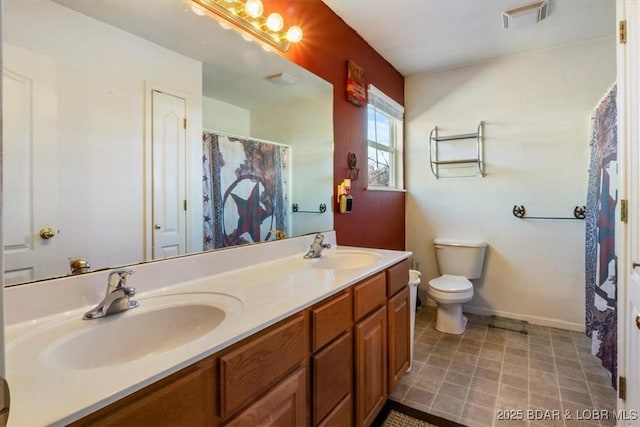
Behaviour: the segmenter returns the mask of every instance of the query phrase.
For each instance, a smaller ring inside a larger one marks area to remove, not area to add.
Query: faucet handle
[[[134,273],[134,271],[129,269],[125,269],[121,270],[117,270],[110,273],[108,279],[108,292],[111,292],[116,289],[125,287],[128,276]]]

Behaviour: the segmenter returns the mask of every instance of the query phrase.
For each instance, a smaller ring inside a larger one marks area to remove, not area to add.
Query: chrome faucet
[[[320,257],[323,250],[331,247],[331,243],[323,243],[324,235],[320,233],[317,233],[312,244],[310,245],[310,249],[304,256],[305,259],[318,258]]]
[[[126,280],[129,275],[133,274],[133,270],[118,270],[110,273],[108,279],[108,284],[106,294],[104,298],[98,305],[83,316],[84,320],[99,318],[131,309],[139,306],[138,302],[129,299],[134,296],[136,292],[135,288],[126,286]]]

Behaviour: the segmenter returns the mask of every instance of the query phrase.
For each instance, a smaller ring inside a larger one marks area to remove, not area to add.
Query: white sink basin
[[[212,293],[201,292],[195,293],[167,295],[137,299],[140,303],[139,307],[124,312],[93,320],[82,320],[81,315],[54,322],[49,322],[45,325],[21,336],[9,343],[7,349],[9,355],[12,349],[21,346],[31,346],[39,342],[39,347],[32,350],[38,354],[38,362],[51,369],[90,369],[107,367],[158,355],[178,348],[200,339],[215,331],[220,325],[243,305],[240,301],[231,296]]]
[[[338,249],[333,251],[329,250],[325,250],[320,258],[311,260],[312,268],[338,270],[363,268],[373,265],[382,258],[377,254],[360,250],[344,250]]]

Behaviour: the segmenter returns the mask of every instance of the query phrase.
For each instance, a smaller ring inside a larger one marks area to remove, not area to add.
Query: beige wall
[[[250,117],[250,110],[209,97],[203,97],[203,127],[208,130],[220,131],[240,136],[247,136],[251,135]]]
[[[585,205],[589,162],[590,116],[595,105],[613,83],[616,75],[615,37],[608,38],[557,48],[497,59],[462,68],[412,76],[405,79],[406,116],[407,200],[407,246],[423,274],[422,297],[428,280],[438,275],[432,243],[433,237],[443,237],[485,240],[489,245],[483,278],[476,282],[474,298],[465,309],[472,312],[524,319],[534,323],[582,330],[584,323],[584,221],[522,221],[511,214],[514,205],[525,205],[528,214],[544,216],[571,216],[575,205]],[[428,136],[431,129],[438,125],[441,135],[474,132],[480,120],[485,120],[486,177],[435,179],[429,168]]]

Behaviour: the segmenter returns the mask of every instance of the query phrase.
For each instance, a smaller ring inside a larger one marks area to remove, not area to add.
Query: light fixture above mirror
[[[209,14],[233,24],[236,28],[244,31],[259,40],[277,48],[285,53],[289,50],[291,43],[296,43],[302,40],[303,33],[301,28],[297,26],[291,26],[285,29],[283,16],[278,13],[271,13],[267,16],[264,15],[264,8],[261,0],[189,0],[195,13],[199,15]]]

